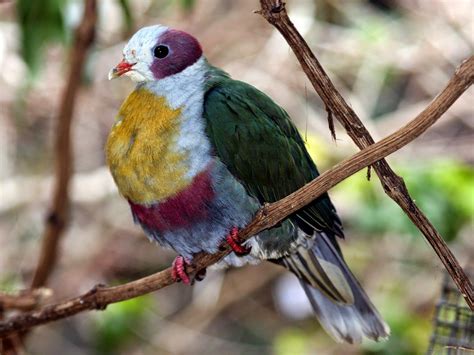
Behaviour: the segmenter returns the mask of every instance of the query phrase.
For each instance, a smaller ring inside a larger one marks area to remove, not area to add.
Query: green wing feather
[[[249,194],[262,202],[274,202],[290,194],[318,176],[318,171],[307,151],[303,140],[286,112],[265,94],[248,84],[232,79],[224,72],[214,67],[210,67],[204,103],[204,116],[207,122],[207,133],[218,157],[222,160],[232,174],[241,181]],[[325,194],[289,218],[307,233],[311,234],[314,230],[327,232],[331,235],[343,236],[341,223],[328,196]]]
[[[276,201],[288,195],[319,175],[317,169],[306,150],[304,142],[286,112],[267,96],[250,85],[233,80],[224,72],[211,67],[207,83],[204,110],[208,134],[217,155],[235,177],[241,181],[248,193],[258,199],[261,203]],[[389,330],[344,261],[335,236],[344,237],[340,221],[328,196],[325,194],[288,218],[292,223],[285,221],[281,227],[268,232],[275,249],[283,251],[292,241],[290,236],[294,224],[310,235],[315,231],[319,232],[312,246],[300,245],[297,250],[270,260],[286,267],[299,278],[320,322],[330,334],[340,341],[359,342],[363,335],[375,340],[388,335]]]

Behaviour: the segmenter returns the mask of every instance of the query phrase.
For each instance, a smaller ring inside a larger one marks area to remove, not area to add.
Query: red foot
[[[188,285],[192,282],[189,276],[186,272],[185,267],[190,264],[184,257],[180,255],[175,258],[172,264],[172,278],[177,282],[181,281],[185,284]]]
[[[234,252],[235,253],[240,256],[246,255],[250,253],[251,248],[246,246],[242,245],[242,241],[238,238],[237,233],[238,235],[238,229],[237,227],[233,227],[226,239],[227,242]]]

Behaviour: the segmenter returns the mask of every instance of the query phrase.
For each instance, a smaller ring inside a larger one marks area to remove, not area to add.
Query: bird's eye
[[[167,46],[163,45],[159,45],[154,48],[154,52],[153,52],[155,57],[161,59],[166,57],[169,53],[169,49]]]

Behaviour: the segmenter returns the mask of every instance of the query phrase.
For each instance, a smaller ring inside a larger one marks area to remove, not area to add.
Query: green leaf
[[[45,0],[41,1],[17,0],[17,10],[18,22],[21,32],[21,53],[32,74],[35,75],[39,70],[43,61],[44,51],[47,45],[54,42],[64,42],[66,38],[66,31],[64,21],[63,10],[68,1],[64,0]]]

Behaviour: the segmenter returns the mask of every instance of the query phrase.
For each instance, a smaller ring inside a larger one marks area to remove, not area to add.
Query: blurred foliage
[[[152,296],[146,295],[140,297],[117,303],[112,304],[107,307],[107,312],[101,312],[95,319],[95,341],[94,348],[97,354],[116,354],[119,349],[123,349],[127,343],[137,339],[137,335],[131,330],[142,326],[148,310],[153,303]]]
[[[474,171],[472,167],[456,161],[443,160],[445,161],[410,162],[410,165],[400,166],[394,169],[403,177],[410,192],[418,205],[427,215],[446,240],[451,241],[456,237],[461,228],[471,221],[474,210]],[[371,235],[376,238],[379,234],[390,232],[404,235],[419,236],[419,231],[394,202],[386,198],[378,183],[374,182],[367,182],[366,172],[362,171],[341,183],[336,189],[356,202],[355,207],[351,210],[350,223],[365,233]]]
[[[382,71],[380,69],[380,77],[383,78],[383,84],[380,90],[379,96],[375,106],[371,114],[374,120],[375,121],[379,120],[382,115],[395,111],[399,107],[403,96],[399,94],[406,90],[409,79],[409,75],[402,72],[397,68],[393,66],[384,66]]]
[[[382,11],[387,12],[393,13],[397,11],[398,3],[396,0],[368,0],[368,4],[369,3],[376,8]]]
[[[193,9],[195,5],[196,1],[194,0],[179,0],[180,5],[184,10],[189,11]]]
[[[4,292],[13,292],[21,288],[21,283],[22,285],[21,279],[18,275],[12,274],[8,274],[4,276],[3,275],[0,279],[0,289]]]
[[[386,18],[377,16],[368,16],[360,20],[359,20],[355,29],[355,33],[361,46],[368,48],[373,48],[374,46],[383,45],[393,34],[390,33],[390,24]]]
[[[21,54],[30,71],[32,78],[36,76],[43,65],[44,53],[48,46],[55,43],[60,43],[64,44],[68,43],[72,33],[70,28],[66,25],[68,22],[66,18],[66,8],[74,2],[70,0],[45,0],[41,1],[17,0],[17,14],[18,22],[21,33]],[[117,0],[117,4],[121,10],[124,22],[125,29],[128,36],[133,31],[134,25],[134,20],[131,7],[128,0]],[[192,8],[194,1],[192,0],[184,1],[181,2],[186,4],[187,8]]]
[[[133,30],[134,24],[134,20],[132,12],[128,0],[118,0],[118,3],[122,11],[123,16],[127,32],[131,32]]]
[[[17,12],[18,22],[21,32],[21,53],[33,76],[37,73],[42,63],[44,52],[48,45],[55,42],[65,42],[67,36],[63,11],[67,1],[65,0],[45,0],[41,1],[17,0]]]
[[[313,159],[317,164],[318,169],[321,171],[326,167],[330,165],[330,162],[327,162],[332,158],[328,148],[328,145],[316,135],[307,133],[303,136],[308,152]]]
[[[394,289],[391,293],[380,302],[379,306],[384,315],[385,321],[390,324],[391,332],[390,337],[385,341],[377,343],[372,341],[367,341],[363,344],[364,354],[383,355],[404,355],[421,354],[426,351],[427,344],[431,331],[431,322],[426,316],[414,312],[404,298],[404,287],[401,285]]]
[[[274,355],[302,355],[308,353],[310,337],[314,336],[314,334],[309,334],[297,328],[288,328],[281,331],[275,339],[274,348]]]

